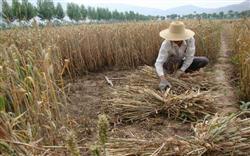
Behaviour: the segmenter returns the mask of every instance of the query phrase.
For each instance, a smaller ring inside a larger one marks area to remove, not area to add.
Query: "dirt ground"
[[[238,99],[236,91],[235,86],[232,86],[232,69],[234,69],[230,59],[230,55],[229,54],[231,50],[227,44],[229,36],[225,31],[229,29],[228,27],[230,26],[226,25],[221,35],[221,49],[220,49],[218,61],[214,66],[215,80],[220,84],[224,86],[219,90],[214,93],[219,95],[219,96],[216,101],[220,109],[217,113],[222,113],[227,114],[225,113],[235,112],[238,110],[237,103]]]
[[[71,126],[76,132],[78,144],[84,147],[94,143],[97,139],[97,119],[99,114],[108,113],[107,107],[103,103],[104,97],[108,96],[111,90],[111,86],[105,81],[105,76],[111,79],[115,87],[125,81],[124,78],[134,72],[134,70],[126,71],[119,71],[115,70],[101,73],[95,73],[84,76],[72,82],[69,81],[65,89],[70,101],[67,107],[69,121]],[[132,138],[140,138],[167,137],[176,135],[183,136],[191,135],[191,127],[192,123],[183,123],[179,121],[170,120],[163,117],[158,117],[156,118],[150,118],[144,121],[130,124],[125,124],[117,123],[112,119],[110,117],[111,125],[109,134],[111,137]],[[216,97],[216,104],[219,106],[218,113],[223,114],[237,111],[238,107],[236,93],[230,82],[230,71],[232,67],[229,56],[226,54],[229,50],[226,41],[225,41],[227,37],[223,31],[221,38],[221,48],[218,61],[215,65],[205,70],[212,71],[216,76],[211,80],[221,86],[219,90],[218,90],[213,93]],[[87,151],[83,151],[82,155],[89,155]]]

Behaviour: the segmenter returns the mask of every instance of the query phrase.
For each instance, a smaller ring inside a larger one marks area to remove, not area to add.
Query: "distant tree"
[[[56,10],[55,9],[55,14],[56,18],[61,19],[63,19],[65,16],[65,14],[61,4],[59,3],[57,3]]]
[[[81,20],[81,16],[82,16],[81,14],[81,10],[79,5],[75,4],[73,8],[74,8],[74,20],[78,21]]]
[[[209,20],[210,19],[212,18],[212,14],[209,14],[207,15]]]
[[[165,20],[165,16],[160,16],[161,21],[162,20]]]
[[[176,14],[171,14],[170,17],[172,19],[177,19],[178,15]]]
[[[116,10],[112,12],[112,18],[116,20],[118,20],[120,15],[118,11]],[[129,19],[129,18],[128,17],[128,19]]]
[[[27,1],[29,0],[22,0],[21,9],[21,15],[19,17],[20,20],[29,20],[36,16],[37,12],[36,13],[36,8],[29,2]]]
[[[107,8],[104,8],[103,11],[104,16],[103,17],[104,20],[110,20],[112,17],[111,11]]]
[[[250,10],[246,11],[243,11],[240,13],[239,14],[240,17],[243,18],[250,17]]]
[[[127,11],[125,11],[124,16],[125,20],[130,20],[128,19],[129,17],[129,12]]]
[[[241,17],[240,16],[239,14],[241,14],[237,11],[234,12],[234,17],[237,18]]]
[[[38,15],[40,18],[50,20],[54,17],[58,18],[59,19],[63,19],[65,16],[65,14],[61,4],[57,2],[56,8],[54,5],[53,0],[37,0],[37,8],[32,5],[29,1],[30,0],[12,0],[12,5],[7,4],[7,0],[3,0],[3,17],[9,21],[13,21],[14,19],[25,20],[29,20],[35,16]],[[155,17],[153,16],[147,16],[136,13],[132,11],[126,12],[119,12],[116,10],[112,12],[107,8],[97,8],[91,7],[85,8],[84,4],[80,6],[74,3],[68,3],[67,6],[67,10],[66,12],[70,19],[75,20],[77,21],[81,19],[83,20],[87,17],[91,19],[100,20],[108,20],[112,19],[119,20],[144,20],[155,19]],[[160,18],[165,19],[163,16]]]
[[[105,9],[97,7],[99,8],[96,9],[97,17],[98,20],[105,19]]]
[[[229,10],[228,13],[229,18],[233,18],[234,17],[234,13],[233,10]]]
[[[217,13],[213,13],[212,16],[213,19],[219,18],[218,17]]]
[[[88,7],[87,11],[88,9],[87,14],[87,16],[91,19],[97,19],[98,17],[97,13],[95,8],[91,7]]]
[[[241,11],[243,12],[239,13],[239,15],[241,18],[245,18],[250,17],[250,10],[245,10],[247,11]]]
[[[112,17],[112,12],[108,9],[106,9],[105,13],[106,11],[106,19],[110,20]],[[125,16],[124,14],[124,18],[125,20]]]
[[[123,20],[122,21],[126,19],[125,14],[122,12],[120,12],[119,15],[119,20]]]
[[[250,10],[245,11],[247,12],[247,16],[250,17]]]
[[[55,15],[55,9],[54,4],[52,0],[38,0],[37,2],[37,6],[38,16],[43,19],[51,20]]]
[[[135,14],[133,11],[129,11],[129,14],[130,20],[135,20],[136,15]]]
[[[71,20],[79,21],[80,20],[82,15],[81,14],[81,10],[79,6],[80,5],[78,5],[74,3],[68,3],[67,6],[67,14]]]
[[[74,12],[73,3],[68,3],[67,6],[67,14],[68,16],[71,20],[74,19]]]
[[[12,12],[14,19],[21,19],[22,18],[22,14],[21,3],[17,0],[12,0]]]
[[[135,20],[140,20],[140,15],[137,11],[137,13],[135,13]],[[165,16],[162,16],[160,17],[165,19]]]
[[[11,21],[15,19],[22,20],[29,20],[35,16],[36,16],[36,8],[27,0],[22,0],[21,3],[17,0],[13,0],[12,3],[12,7],[8,4],[6,0],[3,0],[3,17],[9,19],[7,20]]]
[[[169,15],[166,16],[168,20],[169,19],[172,17]]]
[[[224,12],[222,11],[220,12],[219,13],[219,18],[222,19],[224,18]]]
[[[11,6],[10,6],[6,0],[1,1],[3,2],[2,6],[3,18],[6,19],[7,22],[10,22],[14,19]]]
[[[207,19],[208,17],[207,13],[204,12],[200,15],[202,19]]]
[[[141,15],[140,13],[140,20],[144,20],[142,21],[147,20],[151,20],[155,18],[153,16],[149,16]]]
[[[87,13],[87,10],[84,5],[81,5],[80,9],[81,15],[81,19],[84,20],[86,19],[88,11]]]

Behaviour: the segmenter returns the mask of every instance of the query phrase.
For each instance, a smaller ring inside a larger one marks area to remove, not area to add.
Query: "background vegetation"
[[[107,8],[93,7],[75,4],[76,3],[68,3],[65,11],[60,3],[55,4],[52,0],[37,0],[37,6],[32,5],[28,0],[12,0],[11,4],[6,1],[8,0],[3,0],[3,16],[6,20],[10,22],[16,20],[29,20],[38,15],[42,19],[51,20],[52,18],[63,19],[66,15],[72,20],[78,21],[81,20],[86,20],[86,18],[94,20],[107,20],[105,21],[114,20],[124,21],[137,20],[142,20],[163,19],[161,20],[168,19],[174,20],[177,19],[236,19],[242,17],[250,17],[250,11],[239,12],[231,10],[227,12],[213,13],[207,14],[209,13],[205,13],[197,14],[195,11],[193,14],[183,15],[174,14],[170,15],[162,16],[147,16],[137,13],[133,11],[120,12],[116,10],[112,11]]]
[[[42,19],[50,20],[53,18],[62,19],[65,17],[65,13],[72,20],[78,21],[81,20],[85,20],[86,18],[96,20],[148,20],[153,18],[153,16],[147,16],[136,13],[132,11],[126,12],[110,11],[109,9],[105,8],[85,7],[84,5],[80,5],[73,3],[69,3],[68,2],[66,11],[64,11],[61,4],[60,3],[54,4],[53,0],[37,0],[37,6],[33,6],[28,0],[22,0],[21,2],[17,0],[12,0],[11,4],[8,3],[7,0],[3,0],[3,16],[7,21],[20,20],[29,20],[34,17],[38,16]]]
[[[201,13],[199,14],[195,12],[192,14],[190,14],[182,16],[177,14],[167,15],[166,18],[174,20],[172,19],[237,19],[243,17],[250,17],[250,10],[240,12],[231,10],[227,11],[229,12],[222,12],[224,11],[217,13]]]

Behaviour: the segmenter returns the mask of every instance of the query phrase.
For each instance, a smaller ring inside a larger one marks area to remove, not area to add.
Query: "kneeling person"
[[[205,67],[208,63],[209,62],[208,58],[204,57],[195,57],[195,41],[194,37],[195,33],[192,30],[186,29],[184,23],[177,21],[178,22],[173,22],[171,23],[169,28],[160,32],[160,36],[165,39],[162,44],[155,64],[156,71],[158,75],[160,78],[160,82],[159,86],[160,90],[164,91],[168,88],[172,87],[171,85],[165,77],[165,74],[172,74],[174,73],[176,78],[179,78],[182,74],[199,70],[201,68]]]

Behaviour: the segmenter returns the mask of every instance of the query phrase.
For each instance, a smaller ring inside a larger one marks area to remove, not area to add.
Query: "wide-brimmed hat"
[[[185,28],[185,24],[184,23],[179,21],[175,21],[170,24],[169,28],[161,31],[160,34],[161,37],[167,40],[175,41],[186,40],[194,36],[195,34],[192,30],[188,29]]]

